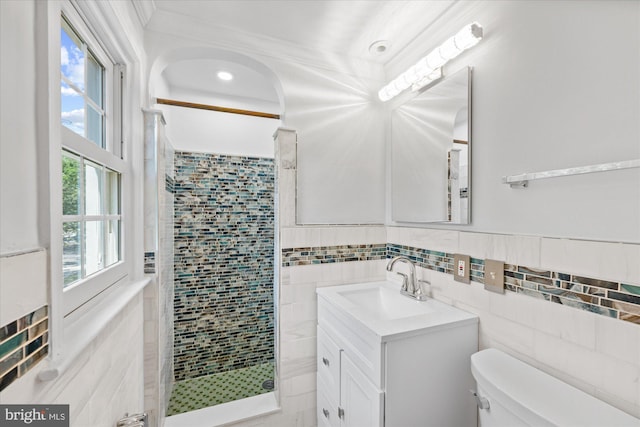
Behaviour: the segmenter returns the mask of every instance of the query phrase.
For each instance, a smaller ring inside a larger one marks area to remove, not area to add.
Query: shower
[[[274,301],[273,297],[274,267],[273,258],[274,248],[274,182],[273,159],[266,158],[177,151],[175,155],[174,228],[174,387],[167,412],[169,416],[267,392],[273,390],[274,354]]]
[[[146,188],[156,187],[157,191],[145,200],[145,206],[155,207],[155,219],[147,212],[146,227],[157,221],[157,242],[145,242],[145,267],[148,274],[155,272],[158,276],[157,352],[146,359],[150,374],[145,373],[145,381],[151,382],[156,374],[155,392],[146,394],[147,406],[157,408],[157,415],[176,425],[190,423],[185,419],[205,409],[213,410],[246,398],[277,402],[277,297],[276,244],[274,200],[276,190],[274,166],[274,132],[281,126],[282,94],[274,74],[263,65],[243,55],[206,48],[193,48],[169,52],[158,59],[151,68],[150,87],[157,88],[156,109],[147,111],[166,119],[166,127],[156,119],[154,128],[148,122],[145,133],[161,135],[165,142],[155,144],[145,136]],[[222,68],[235,76],[231,83],[211,81]]]

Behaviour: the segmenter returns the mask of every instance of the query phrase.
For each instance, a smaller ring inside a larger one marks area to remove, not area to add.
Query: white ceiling
[[[278,103],[278,96],[272,84],[262,75],[256,71],[239,63],[221,60],[205,59],[196,59],[177,62],[169,65],[163,72],[163,76],[172,89],[228,95],[235,97],[253,99],[274,103]],[[218,71],[228,71],[235,77],[230,81],[224,81],[217,78]]]
[[[274,46],[279,42],[289,46],[293,45],[307,52],[321,52],[359,58],[384,64],[393,59],[406,46],[449,8],[457,0],[423,0],[419,1],[403,0],[153,0],[155,10],[165,13],[180,15],[210,27],[225,30],[258,40],[267,38]],[[204,62],[189,64],[174,64],[165,71],[164,75],[171,87],[204,88],[233,95],[234,84],[221,85],[211,82],[211,71],[222,64]],[[377,40],[389,40],[390,48],[383,54],[373,55],[369,54],[369,46]],[[272,96],[254,85],[249,92],[237,92],[240,97],[251,93],[258,94],[261,99],[273,100]],[[279,52],[269,52],[277,56]]]
[[[215,27],[224,28],[291,43],[313,51],[331,52],[385,62],[423,31],[447,9],[453,4],[456,0],[154,0],[156,9],[167,12],[186,16]],[[381,57],[368,56],[368,46],[381,38],[392,42],[392,50]]]

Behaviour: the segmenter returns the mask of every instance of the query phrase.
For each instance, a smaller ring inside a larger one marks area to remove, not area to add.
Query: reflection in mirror
[[[470,221],[470,171],[471,155],[470,96],[471,68],[466,68],[419,92],[415,97],[393,110],[392,115],[392,157],[391,174],[392,220],[398,222],[442,222],[467,225]]]

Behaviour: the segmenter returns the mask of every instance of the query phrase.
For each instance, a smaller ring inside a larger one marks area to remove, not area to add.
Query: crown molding
[[[379,81],[381,77],[382,65],[374,61],[333,52],[310,50],[291,42],[252,33],[240,31],[231,27],[214,26],[188,16],[165,11],[157,9],[145,30],[196,41],[232,51],[268,58],[281,62],[304,65],[352,76]]]
[[[130,0],[133,5],[140,23],[143,28],[147,25],[156,9],[155,0]]]
[[[136,38],[132,32],[136,31],[125,23],[114,9],[111,1],[103,1],[95,2],[72,0],[70,1],[94,34],[110,56],[117,55],[111,58],[114,62],[120,63],[125,62],[129,63],[138,62],[144,56],[140,46],[133,42]],[[135,20],[130,22],[135,25]]]

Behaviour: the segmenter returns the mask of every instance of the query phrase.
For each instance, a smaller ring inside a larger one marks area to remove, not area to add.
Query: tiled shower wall
[[[274,159],[185,152],[175,152],[174,206],[175,210],[174,240],[175,244],[174,267],[175,288],[174,307],[174,376],[177,381],[273,361],[274,342],[273,304],[274,210]]]

